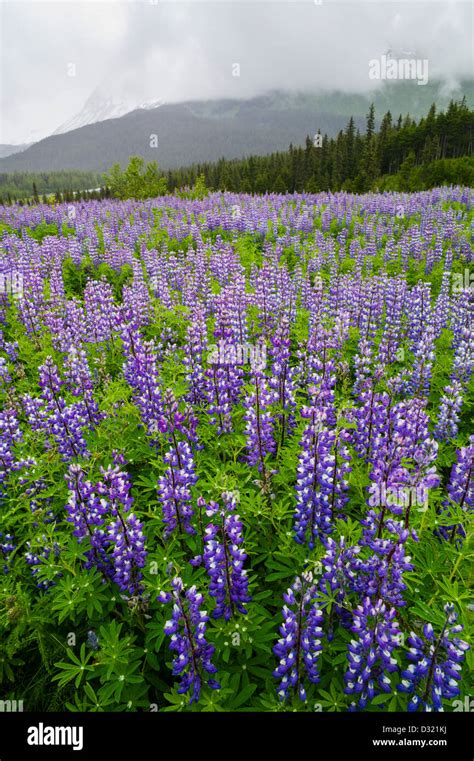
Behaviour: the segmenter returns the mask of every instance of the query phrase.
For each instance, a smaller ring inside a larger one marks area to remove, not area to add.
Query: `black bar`
[[[292,760],[303,751],[309,752],[308,759],[334,761],[347,752],[349,759],[360,757],[400,759],[414,758],[416,753],[416,760],[448,758],[452,761],[472,761],[472,715],[468,713],[313,713],[159,713],[0,713],[0,761],[21,761],[25,759],[87,759],[105,761],[138,761],[143,758],[159,761],[166,757],[180,761],[190,752],[190,761],[198,754],[209,757],[237,752],[247,755],[253,751],[259,755],[264,751],[266,759],[275,750],[275,761],[288,751]],[[31,745],[26,741],[70,740],[78,746],[77,750],[65,745]],[[51,730],[47,728],[71,728],[70,732]],[[83,731],[81,745],[80,726]]]

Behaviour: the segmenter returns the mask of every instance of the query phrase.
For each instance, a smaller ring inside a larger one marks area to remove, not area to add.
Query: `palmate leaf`
[[[393,695],[392,699],[390,701],[388,710],[390,711],[388,712],[395,712],[399,709],[398,705],[399,701],[397,695]]]
[[[240,707],[245,705],[257,689],[257,684],[251,683],[242,689],[240,693],[226,705],[226,710],[234,710]]]
[[[53,676],[53,681],[57,681],[61,687],[74,680],[74,686],[77,688],[86,675],[93,672],[94,668],[88,664],[93,654],[85,652],[85,644],[83,643],[80,649],[80,655],[76,656],[72,649],[67,648],[67,654],[72,662],[61,662],[55,663],[56,667],[61,669],[63,673]]]
[[[383,704],[387,704],[390,699],[390,695],[388,694],[384,693],[382,694],[376,695],[370,702],[371,705],[373,705],[377,706]]]
[[[412,613],[419,616],[422,621],[431,623],[436,625],[442,627],[447,616],[443,612],[432,606],[418,600],[411,608]]]

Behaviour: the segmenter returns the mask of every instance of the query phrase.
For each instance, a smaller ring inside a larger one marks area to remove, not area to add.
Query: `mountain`
[[[443,108],[452,97],[459,98],[466,94],[470,106],[474,101],[474,82],[462,83],[456,91],[446,92],[441,84],[434,83],[421,87],[411,81],[386,84],[375,92],[364,94],[333,92],[313,94],[303,93],[276,92],[246,100],[224,99],[158,105],[150,104],[119,117],[108,119],[53,135],[36,143],[23,152],[0,159],[0,172],[26,171],[31,172],[57,171],[67,169],[106,171],[116,162],[125,165],[131,155],[140,155],[147,161],[156,160],[161,168],[166,169],[225,158],[239,158],[248,155],[263,155],[288,148],[289,144],[302,145],[307,135],[313,136],[318,130],[332,137],[345,127],[350,114],[354,116],[357,127],[363,131],[370,102],[374,102],[378,119],[390,108],[395,119],[400,112],[418,118],[426,114],[432,102]],[[96,118],[105,113],[97,102],[96,111],[91,105],[80,118]],[[107,104],[109,108],[121,108],[120,102]]]
[[[15,145],[11,144],[0,144],[0,159],[5,158],[12,155],[23,151],[30,147],[31,143],[26,143],[24,144],[19,144]]]
[[[52,134],[57,135],[72,131],[88,125],[111,119],[118,118],[137,109],[146,109],[155,108],[162,104],[159,100],[137,104],[127,99],[123,99],[115,95],[110,96],[103,92],[102,88],[96,88],[86,101],[82,109],[74,116],[59,126]]]

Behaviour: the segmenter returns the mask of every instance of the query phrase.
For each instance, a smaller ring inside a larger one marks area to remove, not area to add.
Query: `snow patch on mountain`
[[[96,89],[87,100],[84,105],[81,111],[58,127],[52,134],[57,135],[62,134],[92,124],[110,119],[118,118],[138,109],[143,109],[150,110],[158,107],[163,104],[163,101],[158,99],[138,103],[115,96],[105,95]]]

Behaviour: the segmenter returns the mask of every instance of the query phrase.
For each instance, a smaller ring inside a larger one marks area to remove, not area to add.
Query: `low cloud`
[[[360,93],[375,87],[368,75],[368,62],[390,52],[393,56],[411,54],[429,61],[430,79],[442,79],[448,88],[472,74],[472,5],[464,2],[338,2],[334,0],[275,2],[256,0],[249,2],[220,2],[148,0],[141,2],[92,2],[15,1],[2,3],[0,79],[1,143],[29,141],[47,135],[79,111],[93,91],[134,105],[157,99],[169,102],[220,97],[249,97],[270,90],[341,90]],[[239,64],[240,76],[233,76],[234,64]]]

